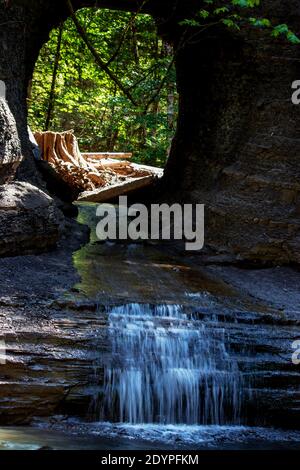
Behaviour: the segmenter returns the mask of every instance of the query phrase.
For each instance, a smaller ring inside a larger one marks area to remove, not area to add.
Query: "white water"
[[[240,424],[241,392],[242,392],[241,376],[235,363],[230,357],[226,349],[225,332],[219,328],[208,328],[202,323],[188,317],[179,305],[166,305],[154,306],[139,304],[129,304],[111,308],[108,313],[109,325],[109,335],[112,351],[109,363],[105,365],[104,397],[102,401],[100,420],[133,424],[148,423],[193,425],[198,424]]]

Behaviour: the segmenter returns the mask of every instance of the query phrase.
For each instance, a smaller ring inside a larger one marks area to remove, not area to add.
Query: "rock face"
[[[49,416],[61,411],[65,413],[86,415],[88,411],[95,384],[95,373],[94,364],[99,353],[100,338],[95,336],[91,331],[102,331],[105,322],[94,312],[80,312],[61,310],[44,305],[37,309],[35,305],[30,306],[32,314],[28,315],[28,308],[16,301],[15,306],[5,305],[5,315],[1,315],[1,301],[0,305],[0,323],[3,328],[1,332],[6,341],[7,353],[7,362],[1,366],[0,403],[0,423],[14,424],[29,423],[33,417],[42,416]],[[13,331],[8,327],[7,318],[13,313]],[[21,342],[18,346],[19,334],[21,335]],[[51,319],[47,314],[51,312]]]
[[[177,62],[177,76],[180,101],[178,128],[167,167],[165,184],[172,188],[175,182],[179,189],[177,198],[206,204],[206,245],[221,253],[226,253],[234,260],[283,263],[300,262],[300,193],[299,178],[300,174],[299,155],[300,150],[299,131],[300,108],[292,103],[292,84],[298,75],[299,48],[283,40],[274,40],[258,31],[236,34],[229,31],[216,31],[203,36],[199,42],[189,46],[180,52]],[[296,30],[299,16],[299,5],[295,2],[272,1],[263,2],[262,16],[270,17],[276,24],[287,23]]]
[[[0,425],[29,423],[35,417],[59,414],[81,417],[88,421],[99,419],[99,410],[96,405],[103,396],[103,362],[111,362],[111,347],[108,337],[107,305],[102,305],[97,301],[60,301],[25,299],[11,298],[0,298],[0,318],[1,334],[6,343],[7,353],[7,363],[0,366]],[[300,417],[299,366],[291,364],[292,342],[299,337],[299,329],[296,325],[299,313],[294,311],[287,315],[273,311],[253,311],[241,305],[229,306],[221,302],[212,303],[213,299],[206,291],[199,308],[195,305],[185,306],[187,313],[193,312],[205,327],[207,334],[213,338],[217,329],[226,331],[226,349],[233,361],[237,362],[242,375],[242,399],[241,422],[248,425],[273,426],[290,429],[299,429]]]
[[[6,183],[13,178],[14,174],[22,159],[21,148],[15,121],[6,101],[0,97],[0,184]]]
[[[206,330],[209,338],[217,337],[223,330],[227,353],[242,374],[242,399],[241,421],[246,424],[275,426],[300,429],[299,365],[292,363],[293,342],[299,338],[299,272],[288,267],[263,269],[255,271],[229,267],[213,267],[202,269],[196,256],[195,260],[170,255],[154,248],[111,247],[92,243],[81,250],[73,259],[81,277],[81,282],[67,296],[64,289],[70,289],[78,279],[70,262],[72,253],[79,246],[76,235],[75,245],[70,244],[70,236],[61,251],[34,256],[0,259],[1,282],[0,287],[0,340],[6,343],[6,363],[0,363],[0,424],[27,423],[37,416],[49,416],[59,413],[96,420],[100,418],[93,404],[100,403],[103,392],[103,365],[111,363],[112,347],[108,332],[108,317],[109,305],[129,303],[170,304],[179,303],[198,321]],[[157,287],[153,288],[153,279],[157,280]],[[0,361],[3,355],[0,342]],[[72,228],[72,237],[76,229]]]
[[[300,232],[299,142],[298,135],[299,108],[291,103],[291,85],[295,76],[296,53],[287,45],[259,45],[258,38],[254,37],[252,43],[242,45],[238,42],[208,42],[204,51],[196,48],[180,58],[178,76],[182,98],[182,114],[194,123],[190,129],[181,119],[166,174],[173,181],[177,171],[181,193],[179,197],[206,204],[206,243],[218,252],[230,254],[233,259],[280,263],[299,262]],[[199,92],[194,95],[197,77],[192,71],[196,54],[200,63],[199,76],[203,77]],[[183,155],[180,170],[178,160],[179,154]]]
[[[299,46],[290,44],[283,38],[274,40],[269,34],[256,30],[238,33],[223,27],[219,29],[207,28],[199,40],[181,41],[181,30],[177,23],[199,10],[199,1],[170,0],[163,2],[149,0],[145,5],[145,11],[153,15],[159,25],[160,32],[168,41],[180,46],[176,58],[178,88],[180,99],[178,126],[162,186],[167,199],[207,204],[206,244],[219,253],[226,253],[231,259],[267,263],[300,263],[299,203],[300,199],[299,176],[299,108],[291,103],[292,81],[299,79]],[[36,181],[36,170],[32,160],[28,143],[26,113],[26,90],[40,49],[52,28],[68,17],[69,13],[65,4],[58,8],[55,2],[48,0],[31,0],[27,1],[0,2],[0,80],[5,80],[7,87],[7,99],[16,121],[25,159],[18,171],[19,178],[32,182]],[[276,24],[287,23],[291,29],[297,32],[300,18],[299,2],[295,0],[265,0],[256,16],[270,18]],[[137,8],[137,3],[127,0],[99,0],[98,7],[115,8],[131,11]],[[73,0],[74,8],[94,6],[94,2],[87,0]]]
[[[0,186],[0,256],[14,256],[20,254],[25,254],[41,252],[47,249],[54,247],[59,238],[61,232],[63,219],[53,200],[47,195],[37,188],[25,182],[16,182],[11,184],[7,184]]]

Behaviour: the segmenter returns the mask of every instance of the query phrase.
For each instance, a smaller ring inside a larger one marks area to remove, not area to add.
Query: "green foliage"
[[[120,78],[125,86],[130,89],[139,106],[135,106],[122,93],[115,84],[97,64],[78,33],[71,18],[64,25],[58,73],[55,89],[54,115],[51,124],[51,130],[60,131],[74,129],[82,151],[133,151],[136,161],[141,161],[156,165],[164,165],[176,123],[177,113],[176,76],[174,67],[171,67],[158,98],[153,101],[146,111],[143,106],[156,92],[167,72],[173,56],[173,49],[158,37],[155,24],[149,15],[134,15],[129,13],[99,9],[81,9],[77,15],[95,49],[107,63],[116,54],[115,58],[109,65],[110,69]],[[29,102],[29,121],[33,130],[44,129],[49,102],[49,98],[59,30],[53,30],[49,41],[42,49],[34,73],[31,98]]]
[[[292,32],[286,24],[281,24],[273,28],[272,34],[275,38],[280,36],[282,35],[286,36],[286,37],[290,42],[294,44],[298,44],[300,43],[300,39]]]
[[[183,26],[187,26],[200,29],[206,29],[210,26],[214,26],[217,24],[222,24],[231,29],[239,31],[243,28],[252,27],[262,29],[269,29],[272,37],[277,38],[284,35],[286,39],[293,44],[299,44],[300,40],[294,32],[290,30],[287,24],[273,25],[269,19],[265,18],[249,16],[249,10],[257,9],[261,5],[262,1],[258,0],[204,0],[208,7],[199,11],[194,18],[188,18],[180,23]]]
[[[231,1],[232,5],[238,6],[242,8],[253,8],[260,5],[260,0],[233,0]]]

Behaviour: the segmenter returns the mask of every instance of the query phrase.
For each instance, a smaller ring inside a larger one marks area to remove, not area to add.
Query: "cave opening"
[[[157,24],[151,15],[138,12],[130,12],[100,8],[84,8],[76,11],[76,20],[71,16],[51,31],[49,39],[41,48],[28,89],[28,122],[32,132],[51,131],[61,133],[71,129],[78,140],[80,151],[91,154],[98,152],[123,155],[132,154],[131,162],[160,168],[165,166],[176,128],[178,112],[178,96],[176,84],[175,51],[171,42],[159,35]]]

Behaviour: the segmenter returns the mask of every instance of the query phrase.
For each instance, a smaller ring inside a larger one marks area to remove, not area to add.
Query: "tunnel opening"
[[[50,37],[40,51],[28,90],[28,120],[30,128],[34,133],[51,131],[61,133],[71,129],[78,141],[80,150],[85,158],[99,169],[98,158],[111,170],[126,175],[132,171],[131,163],[160,168],[165,166],[175,132],[178,113],[178,95],[176,85],[175,52],[171,42],[160,36],[155,20],[151,15],[138,12],[130,13],[118,10],[91,8],[84,8],[76,12],[76,20],[71,16],[51,32]],[[120,169],[117,163],[105,161],[101,158],[108,155],[112,158],[130,159],[130,163],[120,162]],[[86,185],[86,189],[102,184],[102,180],[93,176],[91,185]],[[45,155],[41,157],[53,163],[52,159]],[[45,153],[45,141],[40,146]],[[132,174],[138,177],[141,173]]]

